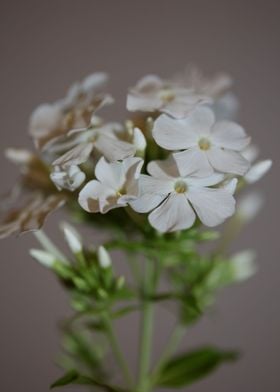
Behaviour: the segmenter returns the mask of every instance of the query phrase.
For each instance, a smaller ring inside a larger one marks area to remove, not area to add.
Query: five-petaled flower
[[[151,225],[160,232],[170,232],[190,228],[194,223],[197,215],[204,225],[212,227],[218,225],[233,214],[235,210],[235,201],[230,191],[225,188],[212,188],[224,179],[223,173],[215,173],[210,176],[202,178],[194,176],[191,170],[182,172],[171,156],[168,160],[150,162],[148,166],[148,171],[150,175],[141,175],[139,180],[140,196],[137,200],[130,203],[132,208],[136,211],[142,213],[147,213],[151,211],[148,218]]]
[[[210,98],[204,95],[195,93],[192,89],[182,87],[175,82],[164,80],[155,75],[148,75],[139,80],[135,87],[130,89],[127,98],[127,108],[129,111],[162,112],[167,114],[175,118],[184,118],[190,113],[199,105],[203,103],[211,102]]]
[[[136,199],[139,193],[138,186],[138,181],[143,163],[142,158],[125,158],[122,162],[108,163],[103,156],[98,162],[95,168],[95,172],[96,180],[89,181],[79,194],[79,203],[87,212],[98,212],[105,213],[114,208],[127,206],[128,203]]]
[[[244,158],[240,152],[249,144],[250,140],[241,126],[233,122],[227,121],[220,121],[215,123],[215,117],[213,111],[206,107],[199,107],[186,118],[179,120],[175,120],[165,115],[161,115],[154,123],[153,136],[157,144],[168,150],[184,150],[173,154],[183,176],[192,171],[196,171],[199,175],[204,176],[211,175],[215,171],[239,175],[243,175],[249,168],[249,162]]]

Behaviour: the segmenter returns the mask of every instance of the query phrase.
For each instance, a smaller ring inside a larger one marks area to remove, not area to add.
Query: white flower
[[[222,188],[209,188],[212,186],[220,183],[224,177],[222,174],[216,173],[208,177],[202,178],[194,177],[192,172],[182,174],[172,157],[165,161],[154,161],[149,163],[148,167],[148,171],[151,176],[145,175],[141,175],[139,180],[140,196],[136,201],[130,203],[134,210],[141,213],[146,213],[152,211],[148,217],[150,224],[160,232],[168,232],[190,228],[194,224],[197,214],[199,218],[205,225],[210,227],[218,225],[233,214],[235,209],[235,201],[230,192]]]
[[[61,228],[63,231],[65,238],[66,241],[69,247],[74,254],[77,254],[81,252],[82,250],[82,243],[81,238],[79,234],[74,227],[69,224],[65,222],[61,224]]]
[[[85,180],[86,176],[84,172],[82,172],[78,166],[74,165],[69,165],[71,166],[58,167],[60,166],[55,166],[54,170],[50,175],[50,177],[53,182],[56,186],[58,190],[66,189],[70,191],[74,191],[81,186],[81,185]]]
[[[209,175],[215,171],[242,175],[249,169],[249,162],[241,155],[240,151],[246,147],[250,141],[242,127],[233,122],[225,121],[220,121],[215,123],[215,116],[211,109],[204,107],[199,107],[186,118],[179,120],[175,120],[165,115],[161,115],[154,123],[153,136],[158,145],[168,150],[185,150],[174,154],[174,157],[182,173],[189,172],[189,170],[198,172],[202,175]]]
[[[152,112],[157,111],[165,113],[176,118],[185,118],[194,108],[203,103],[212,101],[206,96],[194,93],[193,90],[178,86],[177,84],[171,81],[162,80],[157,75],[148,75],[139,80],[135,87],[130,89],[127,98],[127,109],[130,111],[139,111]]]
[[[138,180],[143,163],[143,160],[139,158],[127,158],[121,162],[109,163],[102,157],[97,164],[95,168],[95,172],[96,180],[89,181],[79,194],[79,203],[87,212],[98,212],[105,213],[114,208],[127,206],[126,205],[131,201],[136,199],[138,195]]]
[[[256,146],[250,146],[243,151],[242,150],[242,155],[252,164],[250,168],[246,174],[245,174],[244,178],[247,183],[252,184],[260,180],[270,169],[272,165],[272,161],[269,159],[258,161],[255,164],[255,160],[257,159],[259,152]]]
[[[97,252],[98,261],[100,266],[105,269],[110,267],[112,264],[111,258],[109,254],[106,249],[102,246],[99,246]]]
[[[81,164],[87,161],[93,150],[95,150],[109,161],[115,161],[124,159],[135,154],[136,150],[134,145],[125,141],[121,140],[117,137],[117,133],[120,129],[121,125],[117,123],[108,123],[101,126],[97,127],[74,130],[70,131],[67,138],[60,140],[58,144],[54,144],[53,148],[57,151],[61,149],[69,148],[70,149],[52,163],[54,166],[75,165]]]

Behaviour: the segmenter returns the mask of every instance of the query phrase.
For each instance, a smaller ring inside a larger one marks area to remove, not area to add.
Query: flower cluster
[[[49,193],[54,194],[60,193],[65,199],[74,198],[86,212],[103,214],[120,207],[134,210],[134,214],[147,214],[150,225],[161,233],[189,229],[197,221],[211,227],[222,223],[235,212],[235,190],[238,184],[251,183],[262,177],[270,168],[271,161],[267,160],[252,164],[256,155],[254,148],[250,145],[251,139],[240,125],[231,120],[236,110],[236,99],[229,90],[232,83],[230,78],[222,73],[209,80],[192,68],[184,74],[165,81],[156,75],[147,75],[129,89],[127,97],[127,110],[133,113],[124,123],[108,122],[95,114],[104,106],[113,103],[113,99],[105,90],[108,77],[105,73],[96,73],[73,85],[64,98],[53,103],[40,105],[32,114],[30,122],[30,133],[42,157],[43,165],[51,169],[47,176],[55,187],[49,187]],[[33,172],[27,164],[31,160],[29,152],[9,150],[8,157],[22,166],[32,179]]]

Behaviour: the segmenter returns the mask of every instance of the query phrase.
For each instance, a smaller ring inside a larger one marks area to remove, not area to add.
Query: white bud
[[[240,217],[247,222],[248,222],[255,218],[261,209],[263,205],[264,201],[264,199],[262,195],[258,193],[249,193],[241,198],[239,201],[239,206],[238,204],[237,212]]]
[[[272,161],[268,159],[268,160],[259,161],[251,167],[244,177],[247,183],[252,184],[260,180],[270,169],[272,165]]]
[[[103,268],[107,268],[111,266],[112,262],[111,263],[111,258],[109,254],[106,249],[102,246],[99,246],[97,252],[98,261],[101,267]]]
[[[234,271],[235,277],[237,281],[242,281],[246,280],[255,274],[255,273],[257,269],[255,262],[256,254],[253,250],[248,249],[237,253],[232,257],[231,262],[234,269]]]
[[[5,150],[5,154],[6,158],[10,160],[12,163],[19,164],[25,164],[29,163],[32,159],[33,158],[33,154],[29,151],[24,149],[13,148],[9,148]]]
[[[67,223],[62,223],[61,225],[61,229],[62,229],[64,233],[65,239],[69,247],[74,254],[80,253],[82,250],[82,243],[81,238],[79,234],[74,227]]]
[[[29,252],[32,257],[37,261],[44,266],[48,268],[51,268],[56,260],[54,256],[50,253],[43,250],[35,249],[31,249]]]
[[[135,146],[136,150],[137,151],[141,152],[145,150],[147,145],[147,143],[144,135],[142,131],[138,128],[134,128],[133,141],[133,145]]]

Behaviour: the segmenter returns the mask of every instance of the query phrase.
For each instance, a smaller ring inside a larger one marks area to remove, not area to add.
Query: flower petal
[[[211,147],[207,152],[207,156],[212,166],[218,171],[226,173],[230,173],[240,175],[244,175],[250,167],[249,163],[240,153],[233,151],[227,150],[223,150],[217,147]]]
[[[131,204],[130,205],[134,211],[141,213],[146,213],[152,210],[160,204],[166,197],[166,195],[162,195],[156,194],[146,193],[141,196],[134,201],[129,203]]]
[[[227,190],[223,189],[203,188],[204,187],[197,188],[192,186],[187,193],[187,196],[200,219],[206,226],[212,227],[217,225],[223,222],[227,218],[234,214],[235,208],[235,201],[233,197]]]
[[[184,96],[183,94],[178,95],[176,93],[175,99],[165,104],[161,109],[161,111],[176,119],[183,119],[191,113],[197,106],[211,101],[210,99],[201,95],[194,94],[188,90],[185,90]]]
[[[149,174],[156,178],[161,179],[169,179],[180,177],[180,174],[177,165],[176,161],[174,159],[173,155],[170,155],[168,159],[162,160],[151,161],[147,166],[147,170]]]
[[[270,169],[272,165],[272,161],[268,159],[268,160],[259,161],[251,167],[244,177],[247,182],[247,183],[251,184],[256,182],[260,180]]]
[[[100,212],[101,210],[99,202],[99,200],[103,201],[103,205],[109,196],[113,194],[112,190],[107,188],[98,181],[94,180],[92,180],[86,184],[79,194],[79,196],[78,201],[82,208],[89,212]]]
[[[152,226],[161,232],[169,232],[186,229],[192,226],[195,220],[195,215],[185,195],[183,194],[172,193],[164,202],[149,215],[149,221]]]
[[[216,185],[222,182],[225,176],[221,173],[214,173],[214,174],[204,177],[190,177],[186,178],[186,180],[187,184],[195,187],[210,186]]]
[[[212,129],[212,133],[211,138],[212,142],[217,146],[232,150],[239,151],[243,150],[250,142],[250,137],[247,136],[244,130],[241,126],[236,123],[228,121],[221,121],[216,123]]]
[[[132,144],[119,140],[118,139],[111,136],[105,135],[99,135],[95,143],[95,147],[105,156],[105,158],[112,162],[124,159],[135,154],[136,150],[134,146]]]
[[[142,195],[147,193],[152,194],[165,195],[165,196],[174,190],[174,180],[168,180],[156,178],[146,175],[142,174],[144,175],[140,175],[139,182],[140,194]]]
[[[200,150],[198,147],[194,147],[187,150],[172,154],[176,162],[181,176],[185,177],[189,175],[194,174],[201,177],[206,176],[213,174],[213,169],[208,160],[207,155],[204,151]]]
[[[121,188],[125,182],[125,175],[123,165],[119,162],[112,163],[108,163],[104,157],[101,157],[97,164],[96,163],[95,171],[95,175],[96,177],[102,184],[111,189],[117,191]]]
[[[175,120],[164,114],[163,114],[155,121],[152,133],[155,140],[157,144],[164,148],[168,150],[178,150],[191,147],[197,145],[198,141],[198,136],[192,128],[192,127],[189,123],[190,121],[186,119],[182,120]]]
[[[54,167],[55,166],[62,166],[79,165],[87,161],[91,153],[93,148],[93,144],[91,143],[83,143],[79,145],[78,145],[67,152],[53,162]]]

